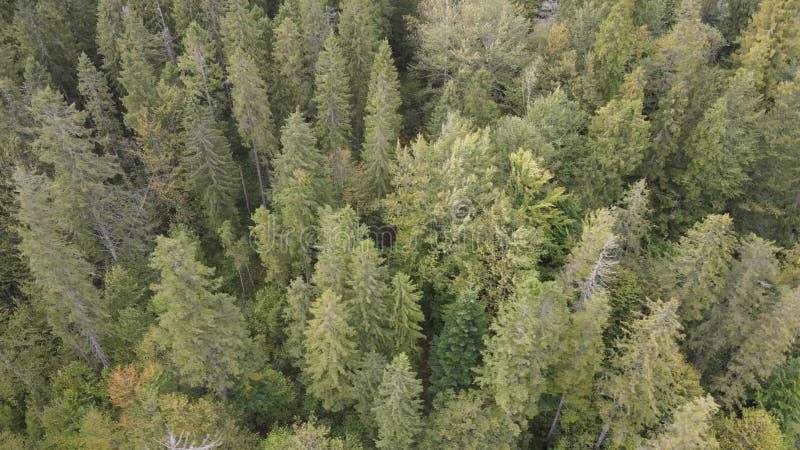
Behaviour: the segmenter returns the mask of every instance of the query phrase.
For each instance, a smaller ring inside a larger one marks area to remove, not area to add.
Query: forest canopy
[[[351,449],[752,449],[800,449],[800,46],[800,0],[0,0],[0,449]]]

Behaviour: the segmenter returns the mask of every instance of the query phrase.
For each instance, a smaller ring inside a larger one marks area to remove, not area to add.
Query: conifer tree
[[[31,112],[36,125],[36,139],[32,144],[40,161],[53,166],[52,175],[57,202],[54,206],[63,221],[69,223],[76,235],[88,246],[94,239],[93,232],[98,237],[101,244],[114,261],[118,258],[121,235],[121,225],[113,213],[115,209],[123,207],[122,198],[115,196],[118,192],[107,182],[122,172],[115,158],[110,155],[99,155],[94,152],[94,146],[85,127],[86,113],[76,110],[74,105],[66,106],[60,94],[53,92],[49,87],[35,93],[32,99]]]
[[[296,170],[303,170],[314,176],[314,182],[318,183],[325,178],[324,168],[325,159],[316,146],[316,140],[309,124],[305,121],[301,112],[297,110],[291,114],[282,128],[280,138],[282,151],[275,161],[275,168],[273,189],[278,190],[293,177]],[[323,196],[323,189],[314,192],[318,195]]]
[[[709,395],[705,397],[697,397],[683,405],[675,412],[672,422],[656,436],[638,447],[643,450],[682,449],[691,450],[718,449],[719,445],[713,433],[711,419],[719,408],[712,397]]]
[[[357,350],[352,338],[355,333],[349,323],[350,319],[348,311],[340,296],[327,289],[312,304],[310,310],[312,318],[308,320],[305,332],[305,371],[310,381],[309,392],[321,401],[324,408],[331,411],[339,411],[351,403],[353,396],[350,379],[357,357]]]
[[[413,358],[418,352],[418,343],[423,337],[421,324],[425,320],[419,304],[421,296],[412,280],[405,273],[398,272],[392,277],[391,293],[392,291],[390,323],[392,331],[391,336],[391,354],[405,353]]]
[[[367,238],[359,242],[353,250],[347,270],[346,282],[347,288],[346,303],[351,319],[351,326],[357,330],[357,341],[361,350],[376,349],[383,353],[387,353],[391,340],[389,320],[391,316],[389,284],[388,272],[383,259],[371,239]]]
[[[644,70],[638,68],[626,76],[620,95],[598,110],[592,120],[588,133],[587,143],[589,155],[584,173],[587,178],[588,192],[584,195],[586,204],[595,207],[608,206],[621,199],[626,181],[634,172],[644,158],[649,139],[649,124],[642,113],[642,108],[644,97]]]
[[[384,370],[382,380],[378,390],[373,409],[378,427],[378,438],[376,442],[377,449],[405,449],[413,447],[417,436],[422,429],[422,420],[421,416],[422,402],[420,398],[422,391],[422,384],[417,378],[411,367],[408,357],[403,353],[399,353]]]
[[[486,339],[483,372],[479,380],[482,388],[493,396],[496,403],[506,415],[519,423],[533,417],[539,412],[538,400],[546,389],[546,370],[553,361],[558,336],[564,324],[567,312],[562,298],[556,294],[551,285],[541,283],[535,273],[528,273],[518,280],[511,298],[501,305],[497,318],[490,328],[495,333]]]
[[[391,187],[391,168],[394,158],[394,151],[401,124],[401,118],[398,112],[401,102],[399,91],[399,85],[388,41],[384,40],[379,44],[372,65],[368,88],[368,94],[366,106],[365,133],[362,151],[362,158],[368,175],[372,181],[375,191],[380,196],[386,195]]]
[[[302,36],[294,20],[290,17],[285,17],[275,29],[272,53],[275,69],[274,83],[270,83],[273,87],[273,96],[275,100],[276,111],[279,123],[283,121],[294,109],[307,110],[312,96],[311,67],[307,65],[302,45]]]
[[[255,240],[256,251],[259,255],[262,265],[266,272],[266,283],[283,286],[288,282],[291,273],[287,254],[283,244],[283,238],[282,229],[278,215],[260,206],[252,215],[253,224],[250,230],[250,235]]]
[[[181,163],[187,173],[188,179],[202,204],[206,216],[212,225],[218,225],[228,218],[239,190],[239,184],[236,178],[237,169],[226,138],[219,130],[208,109],[196,103],[189,107],[184,120],[185,133],[184,138],[185,152],[182,156]]]
[[[786,440],[776,420],[766,411],[756,408],[742,408],[740,418],[734,414],[721,420],[715,428],[721,449],[746,449],[761,450],[786,448]]]
[[[467,291],[460,294],[456,300],[444,308],[443,317],[444,323],[441,333],[435,338],[432,351],[436,365],[434,370],[433,385],[438,392],[450,388],[467,388],[472,386],[475,376],[473,368],[480,366],[481,360],[481,353],[484,348],[484,338],[488,331],[488,318],[486,314],[484,305],[478,300],[476,293]],[[489,351],[502,347],[495,344]],[[497,375],[498,370],[487,372]]]
[[[741,196],[750,177],[749,173],[759,148],[758,123],[762,119],[764,111],[760,105],[762,100],[756,89],[753,73],[741,70],[735,74],[726,93],[707,110],[702,120],[688,138],[686,153],[689,161],[685,170],[678,178],[678,183],[684,188],[687,202],[686,208],[689,213],[695,212],[697,217],[707,213],[717,213],[727,206],[728,202]]]
[[[122,103],[126,110],[124,117],[125,124],[129,129],[138,130],[139,124],[139,118],[145,108],[154,106],[158,100],[158,94],[156,90],[157,80],[156,69],[151,62],[155,57],[154,38],[145,27],[140,16],[133,9],[129,9],[123,15],[124,31],[118,42],[121,64],[119,83],[125,90],[125,94],[121,96]]]
[[[680,311],[684,323],[698,322],[705,317],[708,310],[720,297],[727,277],[730,270],[735,241],[732,221],[728,215],[710,215],[704,221],[694,225],[679,242],[677,252],[669,266],[666,285],[672,295],[681,302]]]
[[[269,40],[268,31],[268,19],[264,11],[257,5],[250,6],[248,0],[228,0],[226,7],[226,11],[220,22],[222,42],[227,65],[229,69],[237,65],[231,59],[238,48],[251,58],[256,69],[256,73],[262,78],[266,78],[268,66],[268,49],[266,45]]]
[[[352,378],[352,385],[355,387],[354,392],[356,401],[355,408],[359,415],[361,421],[367,429],[368,436],[374,440],[376,437],[378,429],[378,425],[372,409],[375,404],[378,393],[382,380],[384,371],[389,361],[380,353],[374,351],[370,351],[363,354],[357,363]]]
[[[78,64],[78,89],[84,101],[84,108],[88,113],[94,129],[94,140],[107,150],[111,150],[121,137],[122,132],[113,98],[103,74],[97,70],[86,54],[81,53]]]
[[[184,52],[178,59],[178,67],[181,71],[181,79],[190,97],[204,102],[209,110],[214,121],[224,108],[225,103],[220,98],[220,92],[223,86],[222,75],[222,70],[217,60],[213,42],[208,32],[195,22],[188,26],[183,40]]]
[[[600,388],[604,398],[602,410],[603,428],[595,444],[595,448],[600,448],[611,432],[613,445],[618,445],[630,436],[634,436],[648,427],[652,427],[662,421],[669,412],[700,393],[699,381],[697,375],[684,359],[677,344],[681,334],[681,326],[677,312],[679,302],[674,299],[667,302],[654,303],[650,304],[650,313],[633,324],[630,333],[624,341],[618,345],[619,353],[612,359],[610,372]]]
[[[748,389],[755,389],[765,382],[771,373],[785,361],[787,353],[800,334],[800,288],[791,289],[784,287],[776,304],[760,316],[756,325],[747,336],[745,340],[729,362],[726,374],[714,383],[723,394],[721,401],[725,406],[741,405],[747,397]]]
[[[315,130],[321,146],[326,153],[330,154],[341,148],[347,148],[351,147],[352,125],[351,85],[347,70],[347,63],[343,55],[339,39],[332,30],[327,38],[323,49],[320,53],[316,64],[314,88],[314,103],[316,110],[316,117]]]
[[[636,25],[634,12],[636,4],[635,0],[624,0],[614,4],[600,26],[594,45],[593,63],[596,70],[597,83],[601,99],[609,99],[615,95],[619,87],[623,82],[624,75],[632,70],[646,51],[649,44],[649,34],[647,28]]]
[[[322,205],[319,198],[320,194],[316,188],[319,184],[313,174],[303,169],[296,169],[288,180],[275,188],[274,195],[274,201],[283,232],[283,240],[282,244],[286,246],[286,252],[291,262],[291,268],[297,273],[302,273],[310,278],[311,262],[311,253],[317,234],[318,210]]]
[[[332,30],[331,22],[328,9],[325,0],[297,0],[297,7],[299,23],[299,28],[301,32],[304,51],[307,61],[308,67],[314,67],[324,46],[326,38]]]
[[[373,64],[379,43],[378,16],[378,6],[376,2],[365,0],[346,0],[341,2],[341,9],[338,26],[338,31],[341,38],[342,54],[346,56],[349,81],[351,85],[353,137],[356,145],[363,143],[365,127],[364,118],[365,110],[368,100],[368,92]]]
[[[241,373],[247,337],[244,318],[230,295],[219,291],[220,280],[214,277],[214,269],[203,265],[198,259],[198,244],[185,230],[178,230],[168,236],[158,236],[156,247],[150,259],[150,267],[160,273],[159,281],[151,287],[155,294],[151,300],[158,315],[157,335],[160,343],[168,349],[168,357],[184,383],[190,386],[204,386],[223,396],[232,385],[233,379]]]
[[[283,318],[286,324],[285,334],[287,338],[284,345],[287,353],[296,363],[302,362],[305,352],[305,331],[307,322],[310,317],[310,308],[315,296],[313,287],[307,283],[300,277],[291,281],[287,290],[286,297],[286,303],[282,312]]]
[[[68,241],[69,231],[53,212],[53,192],[57,192],[57,185],[47,181],[44,177],[30,174],[20,169],[16,174],[16,183],[19,194],[20,208],[18,214],[19,221],[25,227],[20,229],[21,238],[20,251],[26,257],[35,285],[41,293],[48,321],[56,335],[85,358],[85,341],[89,343],[89,349],[103,367],[110,365],[101,340],[104,333],[101,328],[106,315],[99,290],[91,283],[94,269],[76,245]]]
[[[125,31],[124,15],[123,8],[125,4],[124,0],[98,0],[97,7],[96,41],[98,52],[102,57],[102,62],[101,66],[105,71],[113,82],[117,82],[122,64],[121,57],[121,49],[119,44],[119,40]]]
[[[338,210],[332,210],[328,205],[320,209],[319,241],[317,245],[317,260],[312,280],[315,286],[321,291],[329,289],[342,296],[346,295],[347,280],[354,251],[360,242],[366,238],[366,231],[364,226],[359,224],[357,215],[351,207],[346,206]]]
[[[233,105],[233,115],[236,119],[240,136],[250,149],[259,182],[259,191],[263,207],[267,206],[265,197],[266,181],[261,169],[268,167],[269,161],[277,155],[277,140],[274,134],[274,125],[265,83],[259,75],[257,66],[253,58],[240,48],[236,48],[233,54],[229,56],[230,65],[228,69]],[[262,164],[262,156],[267,159]]]

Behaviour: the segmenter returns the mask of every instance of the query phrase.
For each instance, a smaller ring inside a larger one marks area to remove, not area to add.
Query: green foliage
[[[417,378],[410,365],[408,358],[404,353],[399,353],[384,370],[382,380],[378,389],[373,410],[378,427],[378,438],[375,443],[378,449],[405,449],[411,447],[422,429],[422,421],[421,414],[422,402],[419,397],[422,393],[422,384]]]
[[[244,415],[249,426],[255,429],[262,429],[286,422],[292,418],[296,403],[297,392],[293,384],[281,373],[269,367],[265,367],[261,370],[244,375],[237,385],[233,393],[233,400]]]
[[[434,407],[433,411],[428,419],[430,426],[425,433],[419,448],[434,450],[434,449],[454,449],[477,450],[488,447],[500,450],[509,450],[516,447],[516,438],[520,431],[514,423],[508,420],[500,409],[486,400],[478,390],[456,391],[447,390],[437,394],[434,400]]]
[[[648,440],[640,449],[666,449],[670,448],[681,449],[718,449],[719,445],[711,428],[711,418],[718,411],[718,407],[711,396],[694,398],[682,406],[675,412],[672,423],[652,439]]]
[[[78,89],[84,101],[84,108],[88,113],[94,129],[94,138],[104,149],[111,149],[121,137],[121,127],[117,117],[116,106],[104,75],[97,70],[86,54],[82,53],[79,58],[77,71],[78,79]]]
[[[481,362],[481,353],[484,348],[484,338],[488,331],[488,320],[485,310],[485,306],[480,302],[476,293],[471,291],[465,291],[451,304],[446,306],[443,313],[444,325],[441,332],[434,341],[432,350],[435,360],[433,384],[437,391],[442,391],[449,388],[466,388],[472,386],[475,376],[473,369],[479,366]]]
[[[421,330],[424,317],[419,304],[421,296],[412,280],[405,273],[397,272],[391,280],[391,290],[392,294],[391,305],[391,312],[389,322],[391,326],[391,354],[405,353],[413,358],[418,352],[418,342],[425,337]]]
[[[368,86],[368,96],[366,102],[365,133],[362,154],[367,174],[370,178],[376,193],[381,197],[390,191],[391,185],[391,168],[393,164],[395,145],[399,132],[401,123],[401,118],[398,112],[401,102],[397,72],[394,66],[388,41],[382,41],[378,47],[372,65]]]
[[[339,39],[332,30],[326,40],[316,64],[314,88],[315,92],[314,103],[316,110],[316,118],[315,129],[319,142],[326,153],[330,154],[341,148],[350,148],[352,141],[352,113],[350,85],[347,63],[342,51]]]
[[[800,382],[800,359],[791,356],[781,367],[776,369],[764,385],[763,389],[758,390],[756,397],[758,404],[776,418],[785,434],[796,443],[800,437],[800,400],[798,386]]]
[[[716,425],[720,448],[736,450],[752,449],[756,450],[779,449],[787,448],[784,441],[784,437],[773,417],[763,410],[752,408],[744,408],[741,413],[741,417],[726,417]]]
[[[213,278],[214,269],[203,265],[198,259],[198,244],[185,230],[172,232],[170,237],[163,236],[157,237],[157,245],[150,259],[150,267],[160,273],[160,280],[150,287],[155,293],[152,299],[153,306],[158,315],[158,324],[155,330],[159,340],[167,349],[168,358],[185,384],[192,386],[204,386],[219,394],[224,394],[233,385],[232,380],[241,373],[241,360],[247,341],[243,318],[231,295],[219,291],[220,280]]]
[[[140,16],[132,9],[123,15],[124,31],[117,44],[120,49],[121,68],[119,78],[119,84],[124,88],[125,93],[120,99],[126,111],[124,117],[125,125],[129,128],[135,130],[139,129],[140,116],[145,108],[152,107],[157,103],[158,97],[156,89],[157,80],[156,69],[152,62],[155,58],[155,40],[145,27]]]

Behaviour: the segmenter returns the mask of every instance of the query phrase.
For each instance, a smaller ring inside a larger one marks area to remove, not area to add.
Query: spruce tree
[[[588,156],[584,173],[588,189],[584,196],[584,203],[593,207],[608,206],[621,199],[626,182],[638,167],[644,158],[649,141],[649,124],[642,113],[645,80],[643,70],[639,67],[625,77],[625,81],[621,88],[621,95],[598,110],[592,120],[588,131],[587,148]]]
[[[479,382],[484,390],[492,395],[496,403],[507,416],[518,422],[522,422],[539,414],[539,399],[546,389],[547,368],[553,363],[559,335],[565,323],[567,312],[561,296],[557,295],[551,283],[543,284],[533,272],[522,276],[517,282],[512,296],[500,305],[497,318],[491,327],[493,334],[486,339],[486,349],[484,353],[484,367]]]
[[[705,397],[696,397],[679,408],[674,414],[672,422],[667,426],[655,437],[646,441],[639,449],[644,450],[679,449],[694,450],[719,449],[719,444],[714,435],[712,428],[711,420],[719,408],[712,397],[709,395]]]
[[[269,84],[274,87],[272,94],[275,100],[276,112],[279,124],[283,122],[295,109],[307,110],[312,96],[312,80],[311,71],[306,63],[305,55],[303,51],[301,34],[294,20],[290,17],[285,17],[274,30],[274,38],[272,50],[272,58],[274,62],[275,70],[274,82]]]
[[[203,211],[211,224],[217,226],[227,219],[231,213],[240,187],[236,176],[237,168],[231,154],[231,150],[225,137],[219,130],[207,107],[195,103],[189,106],[184,119],[184,139],[185,152],[182,156],[181,163],[193,188],[203,207]]]
[[[92,282],[94,268],[74,243],[69,241],[70,230],[53,212],[54,192],[58,192],[58,186],[41,176],[30,174],[20,169],[15,175],[20,205],[18,216],[21,226],[20,233],[22,240],[19,245],[20,251],[27,259],[34,283],[41,296],[50,326],[59,338],[85,358],[85,348],[87,341],[89,349],[103,367],[108,367],[109,361],[102,343],[105,332],[102,328],[106,315],[99,291]]]
[[[269,161],[277,155],[277,140],[274,134],[274,125],[265,83],[258,73],[258,67],[252,57],[240,48],[236,48],[229,58],[230,65],[228,69],[233,105],[233,115],[236,119],[240,136],[250,149],[258,179],[260,195],[263,207],[267,207],[265,192],[267,181],[261,170],[269,166]],[[262,163],[262,157],[266,159]]]
[[[373,410],[378,427],[378,438],[376,442],[376,447],[382,449],[394,449],[399,450],[413,447],[417,437],[423,426],[421,414],[422,404],[420,397],[422,393],[422,384],[417,378],[411,367],[408,357],[403,353],[399,353],[384,370],[382,380],[377,393]]]
[[[124,0],[98,0],[97,7],[96,41],[98,52],[102,57],[102,67],[109,76],[110,79],[116,82],[120,72],[122,63],[121,58],[121,48],[119,44],[119,40],[125,31],[124,15],[123,8],[125,4]]]
[[[222,70],[217,60],[213,42],[208,32],[197,23],[193,22],[188,27],[183,40],[184,52],[178,57],[178,67],[181,71],[181,79],[190,98],[203,101],[210,112],[215,121],[225,108],[225,103],[220,96],[223,87]]]
[[[354,391],[356,403],[354,408],[359,415],[362,424],[367,428],[367,435],[373,440],[377,437],[378,425],[372,409],[375,403],[382,380],[384,371],[389,362],[382,354],[374,351],[370,351],[363,354],[357,363],[352,378],[352,384],[355,388]]]
[[[326,177],[324,171],[325,159],[316,146],[316,140],[309,124],[305,121],[301,112],[297,110],[289,116],[281,130],[280,140],[282,151],[275,161],[275,168],[273,189],[278,190],[293,177],[296,170],[303,170],[314,176],[314,183],[319,183]],[[323,196],[323,190],[314,192],[318,195]]]
[[[612,358],[609,372],[600,388],[603,393],[602,418],[604,425],[594,445],[599,449],[611,433],[613,445],[618,445],[630,436],[634,436],[664,420],[669,412],[700,393],[698,376],[683,358],[678,343],[682,333],[678,313],[678,301],[674,299],[667,302],[651,303],[649,314],[634,323],[627,338],[617,346],[619,353]]]
[[[366,228],[361,225],[355,212],[351,207],[347,206],[337,210],[332,210],[328,205],[320,209],[319,232],[319,241],[317,245],[317,260],[312,279],[315,286],[321,291],[329,289],[340,295],[344,296],[347,288],[347,281],[353,253],[357,246],[366,236]]]
[[[347,289],[345,298],[347,307],[349,311],[353,328],[358,330],[356,340],[361,350],[376,349],[383,353],[388,353],[391,338],[390,331],[390,299],[388,270],[378,250],[371,239],[367,238],[358,243],[352,252],[347,270],[346,283]]]
[[[198,259],[198,244],[185,230],[178,230],[168,236],[158,236],[156,247],[150,258],[150,267],[160,274],[159,281],[150,287],[155,293],[152,299],[153,306],[158,315],[158,324],[156,330],[158,342],[166,348],[169,360],[180,375],[182,381],[190,386],[203,386],[223,396],[232,385],[234,378],[241,373],[247,337],[244,318],[230,295],[219,291],[220,280],[214,277],[214,269],[203,265]]]
[[[83,98],[84,109],[88,114],[94,130],[94,140],[106,150],[112,150],[122,136],[122,130],[117,115],[116,106],[111,92],[109,88],[104,75],[96,69],[94,65],[85,53],[81,53],[78,64],[78,90]]]
[[[305,371],[310,381],[309,392],[321,401],[324,408],[331,411],[340,411],[352,402],[353,394],[350,379],[357,357],[356,345],[352,339],[355,333],[349,323],[350,319],[348,311],[340,296],[327,289],[310,306],[311,319],[307,323],[305,333]]]
[[[226,7],[226,11],[220,22],[222,42],[226,61],[230,73],[230,67],[237,66],[232,60],[237,49],[239,49],[251,58],[260,77],[265,78],[269,67],[267,42],[269,41],[268,31],[269,27],[268,18],[263,9],[257,5],[250,6],[248,0],[228,0]]]
[[[391,328],[391,354],[404,353],[414,358],[419,352],[418,342],[425,337],[422,331],[422,324],[424,317],[419,304],[421,296],[412,280],[405,273],[397,272],[393,277],[391,283],[392,298],[391,303],[391,315],[389,321]]]
[[[140,16],[132,9],[128,9],[123,18],[125,31],[118,41],[120,50],[121,68],[118,82],[125,89],[125,94],[121,96],[122,103],[125,108],[124,122],[127,127],[137,131],[139,127],[139,117],[144,109],[155,106],[158,101],[156,68],[152,65],[155,55],[155,40],[145,27]]]
[[[368,175],[378,196],[382,196],[389,192],[391,185],[391,171],[394,158],[394,151],[401,124],[401,118],[398,112],[401,102],[397,77],[397,72],[394,66],[388,41],[384,40],[380,44],[377,49],[372,66],[368,87],[368,95],[366,103],[366,116],[364,120],[365,133],[362,151],[362,158]]]
[[[367,0],[346,0],[341,2],[341,9],[338,26],[338,32],[341,37],[342,53],[347,59],[348,78],[351,85],[352,103],[353,114],[352,118],[354,142],[359,145],[363,142],[365,126],[364,119],[365,110],[368,100],[368,87],[375,54],[379,44],[377,21],[378,6],[375,2]]]
[[[315,289],[301,278],[303,277],[299,277],[291,281],[286,293],[286,303],[282,312],[283,318],[286,324],[285,335],[286,333],[286,341],[284,345],[286,352],[295,362],[298,367],[303,360],[305,349],[304,335],[308,319],[310,318],[310,308],[315,296]]]
[[[317,184],[314,175],[302,169],[294,170],[291,178],[274,189],[274,201],[283,231],[283,243],[291,262],[290,266],[295,273],[302,273],[310,277],[312,252],[317,236],[318,211],[322,204],[319,199],[320,193],[316,188]]]
[[[472,386],[475,378],[474,368],[480,366],[482,358],[481,353],[484,348],[484,339],[488,331],[488,319],[484,305],[478,300],[476,292],[466,291],[459,295],[455,301],[444,308],[443,316],[444,324],[441,332],[434,340],[432,351],[435,361],[433,381],[433,385],[438,392],[450,388],[467,388]],[[494,344],[487,351],[491,351],[496,348],[500,351],[501,346]],[[486,373],[496,374],[499,372],[490,370]],[[489,356],[488,365],[493,357]],[[501,377],[504,375],[493,375]]]
[[[323,49],[320,53],[316,66],[314,88],[314,103],[316,110],[315,130],[322,148],[328,155],[341,148],[351,148],[352,122],[351,88],[347,63],[343,55],[339,39],[332,30],[327,38]]]
[[[283,246],[283,235],[280,220],[277,214],[260,206],[252,215],[253,224],[250,229],[250,235],[255,240],[256,251],[259,255],[262,265],[265,270],[267,283],[282,286],[287,283],[291,275],[288,258],[286,250]]]

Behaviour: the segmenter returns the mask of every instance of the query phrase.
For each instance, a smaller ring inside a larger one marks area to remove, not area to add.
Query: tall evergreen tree
[[[399,450],[413,447],[417,435],[422,429],[422,419],[421,415],[422,403],[420,396],[422,392],[422,384],[413,372],[408,358],[404,353],[399,353],[385,368],[375,401],[373,409],[378,427],[378,438],[376,442],[377,448]]]
[[[16,180],[20,203],[19,220],[23,226],[20,230],[21,239],[20,251],[26,257],[36,287],[40,291],[49,323],[56,335],[85,358],[85,342],[89,343],[89,349],[103,367],[107,367],[109,363],[102,341],[103,333],[102,326],[106,316],[101,299],[101,293],[92,283],[94,269],[76,245],[68,241],[69,231],[53,212],[53,193],[58,191],[58,186],[42,177],[17,170]]]
[[[218,225],[228,218],[233,208],[233,203],[239,191],[239,185],[236,175],[237,169],[232,157],[230,148],[225,137],[218,129],[216,124],[207,108],[194,102],[186,113],[184,124],[185,131],[184,138],[185,152],[182,156],[181,163],[187,174],[188,179],[202,204],[206,216],[212,225]]]
[[[294,109],[307,110],[312,96],[311,67],[307,65],[303,50],[301,34],[294,20],[290,17],[286,17],[275,27],[272,54],[275,73],[272,94],[275,100],[276,111],[278,118],[281,123]]]
[[[103,74],[97,70],[86,54],[82,52],[78,64],[78,90],[83,98],[84,108],[88,113],[94,129],[94,138],[105,150],[111,150],[121,137],[122,133],[113,97]]]
[[[365,126],[364,121],[365,110],[368,100],[368,87],[375,54],[379,46],[378,11],[378,3],[366,0],[346,0],[341,2],[341,9],[338,26],[338,32],[341,37],[342,53],[346,56],[348,63],[347,67],[352,96],[352,111],[353,137],[356,145],[363,143]]]
[[[383,353],[388,353],[391,338],[389,321],[391,314],[388,270],[378,250],[371,239],[367,238],[357,244],[352,251],[346,277],[347,292],[345,297],[353,328],[358,330],[356,340],[361,350],[376,349]]]
[[[639,448],[643,450],[653,450],[670,448],[691,450],[712,449],[718,449],[719,445],[711,428],[711,419],[719,408],[711,396],[694,398],[682,406],[675,412],[672,422],[662,431]]]
[[[394,151],[401,124],[401,118],[398,112],[401,102],[397,77],[397,72],[394,66],[388,41],[383,40],[378,47],[372,65],[368,88],[368,96],[366,102],[365,133],[362,151],[362,157],[368,175],[371,179],[376,193],[381,196],[389,192],[391,185],[391,169],[394,158]]]
[[[286,297],[286,303],[282,312],[283,318],[286,324],[285,334],[287,338],[284,345],[287,353],[296,363],[302,362],[305,352],[305,331],[307,322],[310,317],[310,308],[315,296],[313,287],[306,282],[300,277],[291,281],[287,290]]]
[[[351,207],[347,206],[337,210],[333,210],[327,206],[320,210],[319,231],[319,241],[317,245],[317,259],[312,280],[317,289],[321,291],[329,289],[342,296],[346,295],[347,283],[355,248],[366,238],[366,228],[359,223],[357,215]]]
[[[619,354],[612,359],[610,372],[600,389],[603,394],[603,428],[595,444],[595,448],[600,448],[611,432],[613,444],[618,445],[629,437],[634,436],[664,420],[671,411],[700,393],[699,381],[697,375],[684,359],[678,346],[681,326],[677,312],[679,301],[674,300],[651,304],[650,313],[633,324],[629,336],[618,346]]]
[[[190,96],[205,103],[211,114],[212,118],[216,120],[225,106],[225,102],[220,98],[223,85],[222,70],[216,56],[214,44],[208,32],[194,21],[187,29],[183,40],[184,52],[178,59],[178,66],[181,71],[181,80]]]
[[[352,135],[352,122],[351,88],[347,64],[342,51],[339,39],[332,30],[326,40],[316,65],[314,88],[314,103],[316,110],[315,129],[319,142],[328,155],[341,148],[350,148]]]
[[[391,324],[391,354],[404,353],[413,357],[418,354],[418,342],[425,337],[421,332],[424,317],[419,304],[421,296],[412,280],[405,273],[397,272],[392,279],[391,291],[392,291],[390,324]]]
[[[155,40],[145,27],[140,16],[133,9],[129,9],[123,15],[124,31],[117,44],[120,49],[121,68],[118,83],[125,89],[125,94],[121,96],[121,101],[126,110],[124,118],[125,125],[132,130],[139,130],[139,118],[145,108],[154,106],[158,101],[156,68],[152,64],[155,52]]]
[[[350,319],[347,309],[339,296],[330,290],[326,290],[312,304],[310,310],[312,317],[307,323],[305,334],[305,370],[310,380],[309,391],[322,402],[324,408],[333,411],[339,411],[352,402],[353,396],[350,379],[357,357],[356,346],[352,339],[355,330],[348,324]]]
[[[277,155],[277,140],[274,134],[274,125],[265,83],[259,75],[257,66],[253,58],[238,47],[229,58],[230,64],[228,69],[233,105],[233,114],[237,121],[239,134],[250,149],[258,179],[260,196],[263,206],[267,206],[265,197],[266,181],[262,175],[262,169],[268,167],[269,161]],[[267,159],[262,164],[262,156]]]
[[[484,347],[484,339],[488,332],[488,320],[484,304],[479,301],[475,292],[467,291],[460,294],[454,302],[446,306],[443,313],[444,324],[441,332],[434,340],[432,351],[435,362],[433,385],[438,392],[450,388],[467,388],[472,386],[475,378],[473,369],[480,366]],[[490,376],[497,376],[498,371],[489,370]],[[499,350],[502,346],[494,345]],[[495,350],[491,347],[488,351]]]
[[[248,0],[228,0],[226,7],[226,11],[220,23],[223,47],[229,74],[231,67],[237,66],[232,60],[237,49],[241,49],[241,51],[252,59],[260,78],[266,78],[269,65],[267,44],[269,40],[268,32],[269,28],[269,20],[262,8],[257,5],[250,6]]]
[[[305,121],[301,112],[297,110],[289,116],[281,130],[280,140],[282,151],[275,161],[275,171],[273,185],[273,190],[278,190],[293,177],[296,170],[304,170],[314,177],[314,182],[318,183],[326,177],[324,172],[325,158],[317,148],[316,140],[309,124]],[[315,190],[315,194],[323,196],[323,189]]]
[[[125,31],[124,14],[124,9],[125,4],[124,0],[98,0],[97,7],[96,41],[98,52],[102,57],[102,62],[101,66],[114,82],[118,79],[122,64],[121,57],[121,49],[119,44],[119,40]]]
[[[247,340],[244,318],[230,295],[219,292],[220,280],[213,277],[214,269],[203,265],[198,259],[198,243],[183,229],[157,238],[157,245],[150,259],[150,267],[160,273],[159,281],[151,287],[155,294],[151,300],[158,315],[157,334],[161,343],[167,348],[169,360],[180,375],[182,381],[191,386],[204,386],[223,396],[232,385],[233,379],[241,373],[244,353]]]

